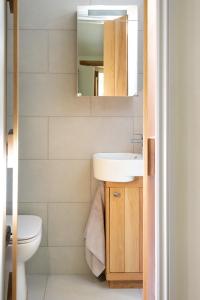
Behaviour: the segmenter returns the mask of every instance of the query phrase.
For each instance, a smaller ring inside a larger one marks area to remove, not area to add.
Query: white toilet
[[[18,247],[17,276],[17,300],[27,300],[27,287],[25,269],[25,263],[35,254],[39,247],[41,241],[42,233],[42,221],[40,217],[31,215],[18,215]],[[6,267],[8,273],[12,271],[12,239],[8,245],[7,254],[7,269]],[[7,225],[12,226],[12,216],[7,215]]]

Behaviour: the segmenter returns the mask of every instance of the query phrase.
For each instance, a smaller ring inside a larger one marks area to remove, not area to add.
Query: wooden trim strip
[[[6,300],[7,299],[8,300],[12,300],[12,273],[9,273],[8,285],[8,289],[6,297],[7,296]]]
[[[148,6],[148,0],[144,0],[144,26],[143,24],[144,30],[144,43],[143,66],[143,98],[144,106],[143,110],[144,120],[144,130],[143,134],[144,144],[144,175],[143,182],[144,186],[143,191],[143,292],[144,290],[143,299],[146,300],[149,298],[147,297],[148,291],[148,272],[147,259],[147,255],[149,255],[148,250],[150,249],[145,249],[148,245],[147,240],[146,242],[147,234],[147,226],[148,226],[146,218],[147,216],[147,203],[146,199],[148,195],[147,190],[147,172],[148,168],[147,151],[147,131],[148,127],[147,120],[148,105],[147,101],[148,93],[148,63],[147,65],[148,60],[147,56],[148,52],[147,50],[148,44],[148,37],[147,33],[148,27],[147,23],[148,13],[147,14]]]
[[[13,205],[12,213],[13,217],[12,240],[13,241],[12,246],[12,300],[17,300],[17,240],[18,242],[17,236],[18,214],[18,147],[19,125],[19,67],[19,0],[14,0],[13,5],[13,156],[14,160],[13,165],[13,190],[12,207]]]
[[[109,273],[110,261],[110,189],[105,187],[105,211],[106,221],[105,225],[106,237],[106,275],[108,271]]]
[[[144,187],[143,210],[143,263],[144,287],[143,300],[156,300],[155,291],[155,176],[149,176],[149,166],[148,139],[154,137],[155,133],[155,110],[157,93],[158,77],[157,71],[158,69],[157,63],[158,47],[157,43],[158,37],[158,23],[157,8],[158,0],[144,0],[144,73],[144,145]]]
[[[148,155],[148,176],[155,176],[155,138],[149,138],[147,139]]]
[[[137,272],[139,273],[107,273],[106,279],[108,280],[106,281],[120,281],[125,280],[129,281],[130,279],[130,281],[134,280],[138,281],[139,280],[143,280],[143,273]]]
[[[140,198],[140,209],[139,228],[140,231],[139,236],[140,255],[139,264],[140,268],[139,271],[142,272],[143,272],[143,188],[140,188],[139,191],[140,195],[139,200]]]
[[[80,60],[80,65],[89,66],[104,66],[104,62],[102,61],[94,61],[90,60],[92,61],[88,60],[87,61],[85,60]]]
[[[121,183],[119,182],[107,182],[105,183],[106,187],[112,188],[110,187],[117,188],[123,188],[130,187],[128,188],[132,187],[134,188],[139,187],[143,187],[143,177],[136,177],[134,181]]]
[[[116,289],[124,289],[122,288],[128,289],[132,288],[137,289],[142,289],[143,285],[143,281],[139,280],[137,281],[110,281],[108,282],[109,288]]]

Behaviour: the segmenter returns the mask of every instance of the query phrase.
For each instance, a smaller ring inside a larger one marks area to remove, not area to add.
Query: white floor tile
[[[28,291],[28,300],[44,300],[45,293],[47,281],[47,276],[43,275],[30,275],[27,277]]]
[[[90,276],[84,275],[77,275],[57,276],[53,275],[48,277],[46,292],[45,296],[45,300],[89,300],[130,300],[142,300],[142,290],[132,289],[109,289],[106,283],[97,281],[96,279]]]

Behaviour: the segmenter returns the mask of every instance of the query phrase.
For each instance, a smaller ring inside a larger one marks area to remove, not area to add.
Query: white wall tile
[[[6,42],[7,50],[7,72],[12,72],[13,70],[13,38],[14,38],[13,34],[13,30],[7,30],[7,44]]]
[[[20,0],[20,28],[43,29],[76,29],[76,11],[78,5],[87,5],[91,2],[88,0],[72,0],[74,1],[68,0],[33,0],[35,1],[29,0]],[[12,16],[10,16],[9,21],[9,26],[11,29],[12,21]]]
[[[133,123],[133,135],[136,134],[143,134],[143,118],[141,117],[137,117],[139,118],[134,118]],[[135,153],[142,153],[143,151],[143,145],[142,143],[138,144],[135,143],[133,146],[133,149]]]
[[[143,91],[142,91],[140,92],[139,92],[138,107],[138,115],[135,117],[143,117]]]
[[[92,115],[97,116],[137,116],[137,107],[138,97],[92,97],[91,99]]]
[[[19,178],[19,200],[22,202],[90,202],[90,161],[72,160],[60,160],[56,161],[52,160],[51,161],[47,160],[24,160],[20,161]]]
[[[13,169],[7,169],[7,207],[6,207],[8,215],[9,214],[11,214],[12,204],[12,179]]]
[[[99,181],[98,180],[94,178],[93,162],[91,159],[91,199],[94,199],[95,194],[99,184]]]
[[[42,237],[41,246],[47,246],[47,204],[41,203],[43,204],[37,203],[19,203],[19,214],[24,215],[35,215],[41,217],[42,221],[43,229],[42,233]]]
[[[108,118],[104,117],[92,118],[50,118],[49,153],[51,159],[57,159],[55,158],[64,159],[66,158],[71,159],[90,159],[95,152],[126,152],[131,151],[130,139],[132,130],[132,120],[128,118],[122,118],[112,117]]]
[[[139,95],[143,90],[143,73],[139,73],[141,74],[138,74],[138,89]],[[143,102],[143,99],[142,100]]]
[[[133,149],[134,153],[138,153],[143,154],[143,145],[141,144],[134,144]]]
[[[137,117],[139,118],[134,118],[133,123],[133,133],[135,134],[139,133],[139,134],[141,133],[142,135],[143,131],[143,118],[141,117]]]
[[[76,56],[77,58],[76,49],[76,32],[74,31],[50,31],[49,34],[49,71],[52,73],[75,73],[77,72],[76,67]]]
[[[21,30],[20,33],[20,72],[48,72],[48,32],[45,30]],[[12,31],[8,30],[8,57],[12,57]],[[9,59],[8,64],[8,70],[12,73],[12,59]]]
[[[7,116],[11,116],[13,112],[13,73],[7,73]],[[20,94],[21,96],[21,93]]]
[[[25,74],[21,73],[19,82],[20,88],[20,115],[25,116],[86,116],[90,115],[90,97],[77,97],[77,78],[75,74],[41,74],[27,73]],[[7,100],[8,106],[8,115],[12,115],[12,98],[13,92],[12,85],[13,75],[11,72],[8,76],[7,86],[8,96]]]
[[[48,154],[48,119],[46,118],[28,118],[24,117],[20,119],[19,141],[19,153],[20,159],[43,159],[47,158]]]
[[[90,115],[90,98],[88,97],[81,98],[76,96],[77,91],[76,90],[76,75],[70,74],[27,74],[21,74],[20,79],[20,114],[27,116],[56,116],[79,115]]]
[[[138,36],[138,73],[141,73],[139,74],[143,73],[143,32],[144,34],[143,30],[140,30]]]
[[[70,203],[66,204],[48,204],[48,246],[80,246],[84,245],[84,233],[88,217],[90,204],[86,203],[83,204],[79,203],[75,204]]]
[[[144,0],[140,0],[137,2],[140,2],[138,6],[139,10],[139,30],[143,30],[144,28]]]

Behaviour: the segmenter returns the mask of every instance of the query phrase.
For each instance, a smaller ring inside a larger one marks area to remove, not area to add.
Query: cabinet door
[[[140,192],[139,188],[125,188],[125,272],[140,272]]]
[[[125,227],[124,229],[125,223],[125,200],[124,195],[125,189],[123,188],[110,188],[110,210],[109,208],[110,214],[110,258],[110,272],[118,272],[120,273],[125,272]]]

